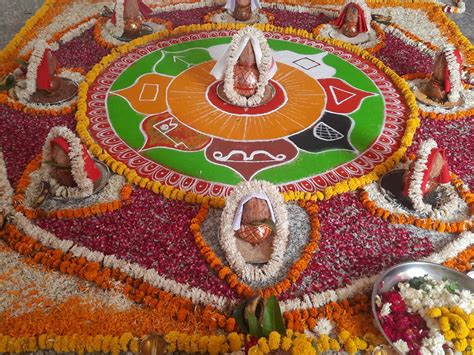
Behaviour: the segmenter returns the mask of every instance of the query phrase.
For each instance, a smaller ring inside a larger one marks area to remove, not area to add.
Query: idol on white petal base
[[[261,7],[259,0],[227,0],[226,3],[225,8],[227,11],[235,20],[244,22],[249,21],[252,17],[254,15],[258,12]]]

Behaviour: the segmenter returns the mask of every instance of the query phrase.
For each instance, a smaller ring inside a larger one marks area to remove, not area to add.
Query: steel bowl
[[[379,277],[375,283],[373,288],[371,300],[372,306],[372,311],[375,323],[380,332],[381,332],[389,344],[395,349],[393,344],[383,331],[382,327],[377,315],[377,309],[375,301],[377,295],[379,295],[390,290],[400,282],[403,282],[411,279],[415,277],[422,277],[427,275],[436,280],[442,281],[445,278],[458,283],[461,289],[468,290],[474,293],[474,279],[473,279],[465,274],[438,264],[427,262],[415,261],[417,262],[407,262],[396,265],[390,268]]]

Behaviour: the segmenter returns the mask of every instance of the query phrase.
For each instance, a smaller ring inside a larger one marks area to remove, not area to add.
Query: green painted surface
[[[155,72],[165,75],[177,76],[191,65],[201,63],[212,59],[205,48],[230,42],[230,37],[223,38],[198,40],[173,45],[147,55],[143,57],[128,68],[121,75],[113,84],[111,90],[114,91],[128,87],[134,83],[137,78],[145,74]],[[360,108],[350,115],[355,123],[351,132],[350,139],[354,147],[361,152],[367,149],[377,138],[383,126],[384,118],[383,99],[374,84],[364,73],[345,61],[329,53],[323,59],[326,64],[336,69],[335,76],[358,88],[378,95],[364,99]],[[229,184],[237,184],[242,178],[230,168],[210,163],[205,157],[204,151],[194,152],[185,152],[162,148],[156,148],[142,153],[147,157],[178,172],[205,180]],[[341,150],[316,153],[311,153],[300,151],[299,156],[292,162],[260,172],[254,177],[278,183],[290,182],[319,174],[356,158],[357,153]],[[143,135],[139,128],[140,122],[146,116],[136,113],[125,99],[110,94],[107,103],[111,123],[115,130],[128,145],[135,149],[140,149],[144,141]],[[316,54],[321,52],[319,49],[279,40],[269,40],[270,47],[275,50],[287,50],[302,54]]]

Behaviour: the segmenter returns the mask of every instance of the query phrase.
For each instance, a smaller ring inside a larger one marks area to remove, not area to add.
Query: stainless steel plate
[[[377,295],[388,291],[400,282],[406,281],[415,277],[422,277],[427,275],[436,280],[443,280],[443,278],[447,278],[452,281],[455,281],[459,283],[460,288],[474,292],[474,280],[461,272],[445,267],[441,265],[427,262],[408,262],[393,266],[384,273],[375,283],[373,289],[371,301],[372,303],[372,311],[375,322],[379,330],[384,336],[388,343],[393,346],[392,342],[390,340],[385,334],[377,316],[375,300]]]

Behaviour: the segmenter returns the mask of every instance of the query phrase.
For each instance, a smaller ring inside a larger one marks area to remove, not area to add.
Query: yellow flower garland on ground
[[[0,335],[0,353],[4,353],[8,352],[13,353],[45,351],[52,350],[56,352],[72,352],[82,354],[92,352],[103,352],[110,353],[114,355],[129,351],[135,353],[139,353],[139,340],[130,333],[125,333],[120,336],[104,335],[89,336],[85,335],[59,336],[52,334],[43,334],[37,337],[11,337],[7,335]]]
[[[149,189],[167,198],[183,200],[189,203],[206,203],[213,207],[223,208],[225,202],[223,198],[219,198],[199,195],[181,190],[169,185],[163,185],[159,182],[140,177],[135,170],[128,168],[126,164],[115,160],[101,147],[93,140],[88,131],[89,120],[86,113],[87,105],[87,92],[89,87],[106,67],[119,56],[137,47],[152,41],[185,33],[199,31],[224,30],[238,30],[246,26],[243,24],[236,24],[209,23],[202,25],[196,24],[178,27],[170,31],[167,30],[137,39],[114,49],[110,55],[104,57],[98,65],[97,63],[86,76],[86,80],[79,87],[78,111],[76,115],[77,123],[76,130],[81,139],[98,158],[105,163],[115,172],[126,177],[131,182],[143,188]],[[411,144],[415,131],[419,125],[418,110],[416,100],[407,83],[394,72],[371,54],[352,45],[338,40],[316,37],[304,30],[290,27],[284,28],[267,24],[254,26],[263,31],[284,33],[320,41],[343,48],[369,61],[386,74],[396,85],[407,102],[410,111],[406,124],[406,129],[399,148],[394,154],[383,163],[376,166],[372,172],[358,178],[351,178],[327,188],[322,192],[311,194],[305,192],[291,191],[283,194],[285,201],[294,200],[319,200],[328,199],[335,195],[355,190],[378,179],[380,175],[384,174],[397,164]]]

